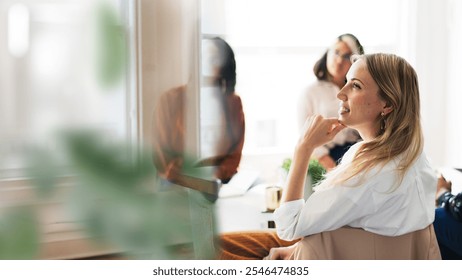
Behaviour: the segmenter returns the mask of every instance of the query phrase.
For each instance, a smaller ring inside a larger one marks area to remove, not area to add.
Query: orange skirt
[[[239,232],[225,233],[220,236],[221,249],[217,258],[221,260],[260,260],[267,256],[271,248],[291,246],[299,240],[289,242],[279,239],[275,231],[249,231],[247,232]]]

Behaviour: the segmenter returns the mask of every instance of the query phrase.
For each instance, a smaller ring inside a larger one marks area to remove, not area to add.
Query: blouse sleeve
[[[293,240],[305,236],[329,230],[333,230],[349,224],[353,220],[357,219],[374,211],[373,197],[370,191],[369,191],[377,179],[373,177],[364,180],[369,184],[360,186],[353,181],[347,186],[319,186],[305,203],[302,199],[283,203],[274,213],[274,217],[278,234],[281,239],[288,240]],[[346,164],[352,160],[361,143],[357,143],[346,152],[341,163]]]
[[[284,203],[275,211],[274,215],[278,236],[284,240],[293,240],[316,233],[337,229],[348,224],[352,221],[374,212],[373,203],[363,203],[373,198],[370,192],[366,192],[368,186],[350,187],[337,186],[337,187],[324,188],[313,193],[305,203],[301,200],[292,201]]]

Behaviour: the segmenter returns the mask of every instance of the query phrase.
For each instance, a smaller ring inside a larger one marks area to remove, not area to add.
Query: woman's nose
[[[345,91],[345,85],[337,94],[337,98],[342,101],[346,101],[347,99],[347,97]]]
[[[343,57],[341,55],[337,54],[335,56],[335,62],[338,64],[342,64],[344,61]]]

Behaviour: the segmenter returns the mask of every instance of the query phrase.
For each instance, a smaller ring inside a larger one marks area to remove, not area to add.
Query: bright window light
[[[24,56],[27,52],[29,48],[29,10],[27,6],[23,4],[14,4],[9,8],[8,15],[8,46],[10,54],[16,57],[20,57]]]

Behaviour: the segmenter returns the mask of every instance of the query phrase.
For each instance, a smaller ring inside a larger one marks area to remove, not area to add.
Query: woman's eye
[[[352,84],[353,88],[361,89],[361,87],[358,83],[354,83]]]

